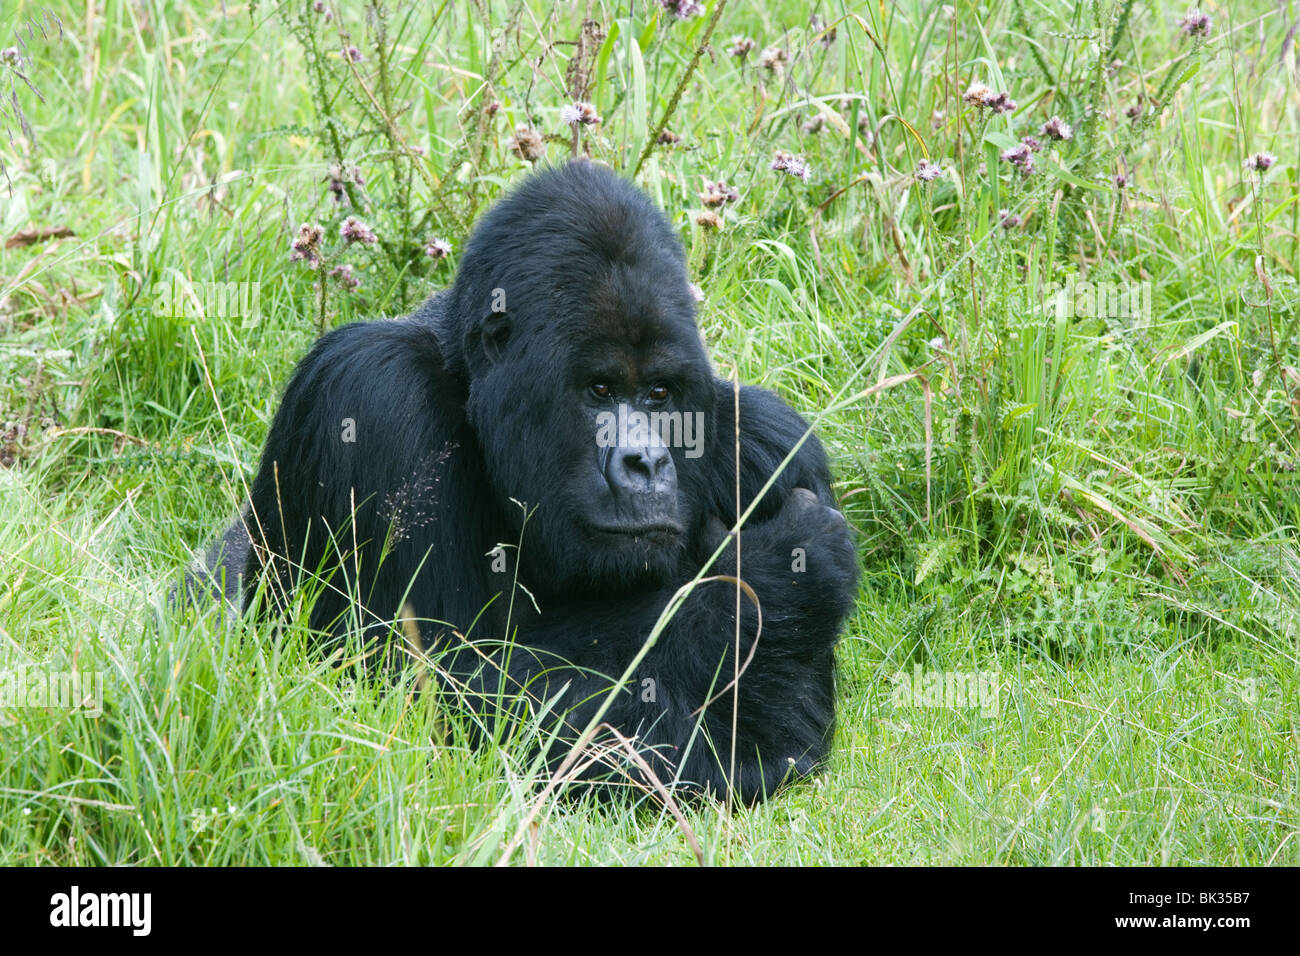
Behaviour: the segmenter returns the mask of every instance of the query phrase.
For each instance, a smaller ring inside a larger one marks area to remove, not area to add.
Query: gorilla
[[[357,635],[368,649],[417,644],[429,685],[488,732],[533,721],[536,758],[603,794],[655,785],[753,802],[817,768],[828,752],[834,717],[833,649],[856,595],[857,561],[850,531],[833,498],[826,454],[804,420],[772,392],[722,381],[714,372],[699,334],[683,248],[669,221],[638,189],[600,164],[579,160],[533,173],[477,222],[452,284],[404,318],[350,324],[323,335],[296,368],[274,418],[247,503],[186,583],[276,617],[299,595],[310,600],[310,627],[326,642]],[[673,611],[647,650],[648,640],[669,605]],[[602,751],[603,759],[575,761],[573,755]]]

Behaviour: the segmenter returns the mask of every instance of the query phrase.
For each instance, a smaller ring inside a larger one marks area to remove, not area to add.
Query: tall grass
[[[22,37],[19,66],[1,65],[0,224],[7,239],[62,225],[75,236],[23,238],[0,253],[0,667],[102,673],[104,714],[44,706],[0,709],[0,863],[676,862],[729,862],[1268,863],[1300,861],[1296,744],[1300,415],[1300,120],[1291,4],[1215,4],[1209,37],[1185,35],[1183,8],[1161,3],[727,3],[702,54],[714,11],[679,21],[655,3],[331,4],[261,2],[250,8],[110,1],[92,8],[56,5],[29,33],[26,10],[0,12],[0,35]],[[773,387],[813,420],[830,450],[865,572],[859,610],[838,653],[840,726],[826,773],[755,810],[691,806],[680,819],[651,799],[622,814],[552,797],[513,741],[477,750],[410,681],[368,681],[347,654],[322,661],[300,619],[279,635],[210,613],[179,618],[160,609],[176,570],[237,506],[289,369],[323,327],[404,310],[449,279],[470,222],[530,164],[517,154],[523,125],[541,134],[546,160],[583,153],[635,177],[679,225],[702,301],[701,327],[722,374]],[[999,712],[903,703],[897,690],[913,670],[998,672]],[[188,309],[159,309],[158,288],[184,282],[257,284],[256,315],[219,314],[200,284]],[[1146,314],[1076,308],[1101,283],[1146,285]],[[288,259],[300,224],[322,225],[325,270]],[[719,178],[740,192],[714,229],[697,194]],[[1029,176],[1001,156],[1029,134],[1041,142]],[[381,241],[348,245],[337,237],[346,216],[364,219]],[[1016,100],[1008,113],[966,101],[972,82]],[[808,161],[807,182],[770,169],[778,149]],[[560,109],[589,101],[601,124],[565,127]],[[747,58],[728,55],[735,35],[756,40]],[[1053,116],[1072,127],[1068,140],[1041,132]],[[932,182],[916,176],[923,158],[943,170]],[[1245,167],[1260,152],[1276,157],[1267,171]],[[328,275],[351,265],[358,289]]]

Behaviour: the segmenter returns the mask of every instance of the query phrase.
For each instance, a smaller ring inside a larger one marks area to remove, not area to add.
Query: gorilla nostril
[[[606,464],[606,478],[611,488],[616,492],[642,492],[676,480],[670,452],[666,447],[630,448],[616,449]]]
[[[639,461],[638,466],[644,474],[653,479],[658,478],[671,458],[667,449],[663,447],[657,447],[639,453]]]
[[[642,452],[634,452],[624,455],[624,467],[630,474],[653,478],[657,468],[650,456]]]

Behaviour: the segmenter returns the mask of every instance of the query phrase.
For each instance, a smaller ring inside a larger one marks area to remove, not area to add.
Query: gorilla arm
[[[254,541],[247,578],[250,584],[269,565],[269,601],[276,604],[300,582],[318,576],[323,586],[310,616],[314,628],[337,633],[353,625],[356,610],[364,627],[386,628],[407,600],[426,618],[448,621],[471,620],[487,598],[482,561],[463,551],[481,540],[495,540],[485,508],[472,506],[482,500],[482,471],[472,434],[464,420],[458,380],[445,372],[438,343],[425,316],[358,324],[338,328],[321,339],[295,370],[270,430],[251,496]]]

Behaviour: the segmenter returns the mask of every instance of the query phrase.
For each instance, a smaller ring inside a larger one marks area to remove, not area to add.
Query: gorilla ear
[[[508,340],[511,330],[511,323],[507,314],[503,312],[492,312],[482,323],[480,327],[480,340],[484,354],[489,362],[495,362],[503,350]]]

